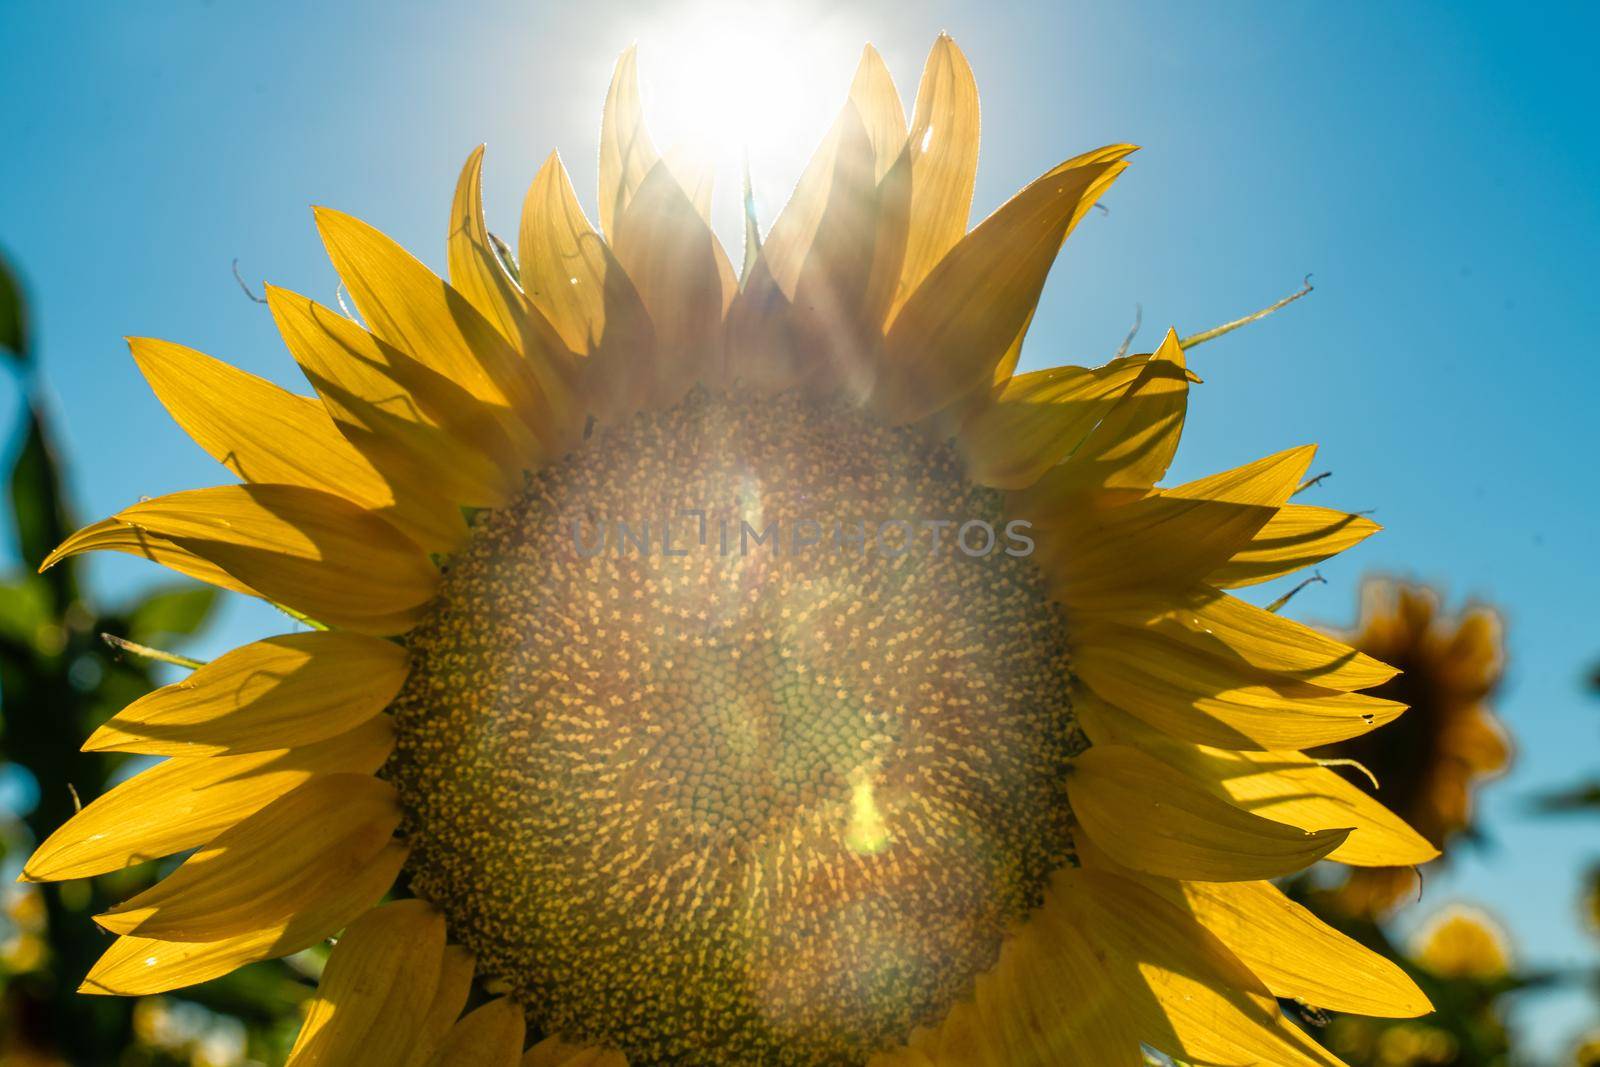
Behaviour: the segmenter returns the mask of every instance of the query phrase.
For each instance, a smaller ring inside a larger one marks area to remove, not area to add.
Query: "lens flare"
[[[732,205],[748,161],[763,224],[770,224],[774,207],[784,202],[807,158],[828,127],[843,100],[817,91],[817,84],[848,85],[856,49],[843,44],[863,39],[859,28],[841,24],[839,15],[800,14],[782,5],[756,5],[719,2],[694,5],[640,35],[638,42],[640,77],[651,130],[668,157],[702,173],[709,171]]]

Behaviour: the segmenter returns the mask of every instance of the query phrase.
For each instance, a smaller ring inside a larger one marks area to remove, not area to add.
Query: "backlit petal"
[[[569,416],[560,369],[539,353],[520,354],[470,302],[399,245],[367,223],[324,207],[315,213],[328,253],[372,333],[458,384],[493,410],[514,412],[534,438],[547,449],[559,448],[571,428],[563,421]],[[515,420],[506,419],[507,433],[516,432]]]
[[[618,59],[603,110],[599,162],[599,214],[602,231],[615,243],[619,221],[625,213],[633,197],[659,159],[659,155],[644,126],[637,81],[636,47],[629,46]]]
[[[1020,496],[1025,511],[1042,516],[1081,509],[1086,494],[1100,500],[1139,499],[1164,476],[1176,452],[1185,417],[1190,379],[1183,351],[1170,329],[1161,347],[1149,357],[1137,381],[1070,457]]]
[[[380,713],[399,690],[410,670],[406,651],[392,642],[355,634],[328,631],[282,635],[242,646],[195,670],[190,676],[139,698],[98,728],[83,746],[85,751],[136,752],[157,755],[199,756],[279,749],[311,743],[348,731]]]
[[[469,156],[460,174],[453,203],[447,245],[447,261],[450,284],[477,309],[482,316],[496,327],[503,338],[514,346],[522,348],[527,308],[520,292],[501,264],[490,240],[482,204],[482,176],[484,148],[481,144]]]
[[[1264,582],[1318,563],[1359,543],[1382,528],[1378,524],[1361,516],[1308,505],[1289,505],[1281,508],[1250,542],[1210,576],[1211,583],[1225,589]]]
[[[249,485],[190,490],[138,503],[113,516],[119,521],[169,540],[214,563],[269,598],[329,624],[380,635],[403,632],[419,620],[438,583],[438,572],[417,545],[376,515],[338,497],[295,485]]]
[[[1136,882],[1099,871],[1065,870],[1058,873],[1040,913],[1045,921],[1077,929],[1091,948],[1079,961],[1089,981],[1104,987],[1147,1044],[1187,1062],[1211,1064],[1340,1067],[1340,1061],[1286,1022],[1265,987],[1218,939],[1187,914]]]
[[[964,237],[970,215],[979,151],[979,97],[973,73],[964,55],[948,35],[941,34],[930,52],[920,82],[907,143],[911,152],[912,183],[910,236],[894,305],[896,312],[951,249]]]
[[[393,491],[367,461],[342,437],[321,405],[314,399],[294,395],[276,385],[184,346],[146,338],[129,338],[131,352],[154,392],[181,427],[204,449],[245,482],[301,485],[339,495],[377,511],[393,504]]]
[[[521,451],[504,427],[509,425],[526,441],[526,431],[507,409],[494,409],[451,380],[363,330],[358,324],[302,296],[268,285],[267,298],[286,344],[345,436],[395,485],[402,486],[401,497],[446,500],[445,511],[460,505],[482,507],[499,505],[522,485],[522,471],[537,459],[530,451]],[[447,532],[453,542],[465,537],[465,529],[458,512],[450,516]]]
[[[334,896],[366,867],[390,841],[401,817],[393,786],[367,775],[336,774],[314,777],[217,836],[156,885],[96,918],[102,927],[117,933],[167,940],[214,941],[288,924],[295,916]]]
[[[627,414],[642,407],[648,399],[649,378],[643,369],[654,365],[655,330],[634,286],[612,251],[586,219],[560,158],[552,153],[536,176],[525,199],[519,242],[523,288],[529,300],[547,316],[571,350],[587,357],[581,368],[584,398],[603,416]]]
[[[344,881],[333,895],[322,898],[286,925],[221,940],[205,942],[174,942],[138,937],[119,937],[94,965],[79,992],[104,995],[143,996],[201,983],[228,973],[247,964],[300,952],[335,934],[371,908],[392,886],[408,855],[405,845],[391,844],[355,878]]]
[[[618,222],[613,247],[648,310],[656,332],[653,400],[663,406],[674,402],[696,382],[719,366],[723,314],[737,284],[714,236],[665,164],[660,162],[641,183]]]
[[[351,1063],[402,1064],[413,1050],[440,981],[445,947],[445,919],[423,900],[407,899],[372,910],[353,922],[331,952],[286,1067],[342,1067]]]
[[[1308,833],[1250,814],[1205,789],[1173,766],[1130,746],[1096,745],[1075,759],[1068,785],[1073,812],[1095,843],[1120,863],[1133,869],[1166,877],[1215,881],[1241,881],[1275,877],[1298,871],[1335,850],[1350,830],[1327,828]]]
[[[116,551],[150,560],[177,572],[220,588],[253,596],[259,595],[254,589],[218,566],[169,540],[120,521],[113,517],[89,525],[78,531],[50,553],[41,566],[41,572],[67,557],[91,551]]]
[[[1272,613],[1209,587],[1201,586],[1179,598],[1169,597],[1097,611],[1096,616],[1145,627],[1215,658],[1233,659],[1254,668],[1332,689],[1349,691],[1371,688],[1396,676],[1398,670],[1282,615]]]
[[[521,1060],[525,1028],[524,1012],[521,1006],[508,998],[502,997],[484,1004],[460,1020],[446,1036],[429,1063],[430,1067],[518,1067]]]
[[[387,717],[377,717],[347,733],[300,748],[211,757],[172,757],[118,784],[79,811],[43,842],[24,866],[24,881],[57,881],[114,871],[202,845],[314,776],[341,773],[372,774],[385,762],[394,745],[393,732]]]
[[[1017,194],[952,248],[902,306],[886,337],[883,369],[872,403],[887,420],[900,423],[921,419],[960,398],[973,388],[992,381],[997,366],[1035,307],[1047,274],[1065,238],[1090,205],[1126,166],[1122,159],[1134,150],[1131,146],[1111,146],[1062,163]]]
[[[1395,718],[1404,710],[1404,705],[1363,694],[1340,692],[1255,672],[1200,653],[1147,631],[1108,626],[1079,635],[1074,664],[1078,676],[1103,699],[1159,729],[1192,742],[1233,749],[1301,749],[1357,736]]]
[[[447,945],[444,950],[438,983],[428,1010],[417,1033],[416,1044],[405,1067],[428,1067],[433,1055],[456,1022],[470,994],[475,973],[475,960],[467,950],[457,945]]]
[[[1297,751],[1238,751],[1198,745],[1176,739],[1081,690],[1074,694],[1074,708],[1090,738],[1097,744],[1133,744],[1155,754],[1237,806],[1258,815],[1307,830],[1338,826],[1353,827],[1350,836],[1327,858],[1343,863],[1362,866],[1412,865],[1426,862],[1438,856],[1438,850],[1378,801],[1334,771]]]
[[[971,478],[984,484],[1004,489],[1019,489],[1031,484],[1080,445],[1096,425],[1136,381],[1143,368],[1144,359],[1130,356],[1097,368],[1063,367],[1013,377],[993,402],[964,425],[959,437]]]
[[[1401,968],[1333,929],[1268,882],[1207,883],[1187,881],[1176,888],[1191,914],[1235,953],[1277,996],[1301,999],[1320,1008],[1387,1018],[1418,1017],[1432,1010],[1432,1003]]]

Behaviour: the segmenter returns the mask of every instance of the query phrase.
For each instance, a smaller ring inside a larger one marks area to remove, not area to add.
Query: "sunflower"
[[[1319,757],[1352,759],[1369,770],[1389,805],[1437,848],[1446,851],[1454,840],[1473,835],[1473,798],[1479,786],[1505,772],[1512,757],[1511,741],[1490,703],[1504,673],[1504,638],[1498,613],[1485,606],[1474,606],[1453,617],[1442,609],[1438,594],[1428,587],[1382,578],[1370,578],[1363,585],[1359,620],[1354,633],[1341,636],[1363,652],[1399,668],[1402,673],[1371,691],[1409,706],[1408,715],[1381,730],[1318,750]],[[1371,868],[1351,872],[1326,903],[1352,915],[1383,914],[1417,890],[1416,874],[1406,868]]]
[[[1377,527],[1357,516],[1287,503],[1312,455],[1302,446],[1178,487],[1156,488],[1175,453],[1192,377],[1177,338],[1105,365],[1013,374],[1022,340],[1057,249],[1135,150],[1115,144],[1055,166],[968,232],[979,115],[970,67],[944,36],[932,48],[909,126],[882,60],[868,47],[843,110],[783,210],[737,275],[707,225],[705,192],[659,157],[642,125],[632,52],[620,61],[602,115],[598,231],[553,155],[531,184],[514,258],[489,236],[480,205],[481,148],[466,161],[450,217],[447,284],[370,225],[328,209],[315,218],[363,323],[275,287],[270,311],[317,396],[301,397],[176,344],[135,339],[132,354],[177,423],[242,480],[137,503],[71,537],[54,555],[120,550],[278,605],[314,628],[244,645],[126,708],[88,738],[88,748],[167,757],[89,804],[35,852],[26,879],[75,879],[194,849],[164,880],[97,919],[117,937],[83,984],[91,994],[156,994],[337,937],[290,1064],[1140,1064],[1142,1045],[1204,1063],[1337,1063],[1279,1014],[1277,996],[1386,1017],[1423,1014],[1430,1004],[1398,968],[1320,923],[1267,881],[1324,858],[1355,864],[1420,863],[1435,851],[1402,821],[1298,750],[1362,734],[1403,709],[1361,692],[1395,673],[1370,657],[1222,591],[1289,573],[1358,542]]]
[[[1444,977],[1487,980],[1507,976],[1512,970],[1512,951],[1509,937],[1497,921],[1483,909],[1456,903],[1433,914],[1415,936],[1412,957],[1432,974]]]

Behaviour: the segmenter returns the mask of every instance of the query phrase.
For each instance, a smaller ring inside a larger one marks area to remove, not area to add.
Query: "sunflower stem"
[[[239,260],[236,256],[232,261],[232,272],[235,279],[241,289],[250,300],[258,304],[267,304],[268,302],[265,298],[257,296],[250,288],[241,275],[238,266]]]
[[[1308,586],[1312,584],[1326,584],[1326,580],[1318,573],[1314,573],[1268,605],[1265,610],[1269,612],[1276,613],[1289,603],[1291,599]]]
[[[1366,765],[1357,760],[1349,758],[1326,758],[1315,760],[1318,765],[1325,768],[1338,767],[1351,767],[1361,772],[1371,783],[1375,791],[1381,789],[1379,779]]]
[[[521,287],[520,268],[510,247],[505,241],[493,232],[489,232],[488,237],[495,254],[502,267],[516,284]]]
[[[205,662],[142,644],[108,633],[103,632],[100,637],[107,645],[118,650],[148,659],[171,664],[193,670],[205,665]]]
[[[1113,359],[1120,359],[1126,356],[1132,344],[1142,325],[1142,305],[1136,303],[1136,310],[1133,323],[1115,353]]]
[[[1305,277],[1301,288],[1268,306],[1248,315],[1189,336],[1180,340],[1179,345],[1186,350],[1212,340],[1264,318],[1293,302],[1310,293],[1313,289],[1310,273]]]
[[[328,629],[327,625],[305,614],[280,603],[272,602],[272,606],[291,618],[306,625],[315,630],[324,631]]]
[[[1333,472],[1329,470],[1320,473],[1307,479],[1291,493],[1291,497],[1296,496],[1316,486],[1331,476]]]

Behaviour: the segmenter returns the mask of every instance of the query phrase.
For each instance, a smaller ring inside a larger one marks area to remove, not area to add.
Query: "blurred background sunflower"
[[[243,276],[316,277],[318,250],[299,227],[308,193],[371,207],[375,219],[413,248],[435,247],[433,197],[456,176],[434,148],[491,140],[501,164],[483,186],[492,218],[513,212],[541,130],[560,144],[589,144],[610,56],[634,37],[660,65],[641,70],[664,140],[711,139],[722,188],[737,188],[748,155],[757,205],[780,205],[834,105],[796,87],[849,76],[846,45],[872,38],[897,70],[918,63],[931,24],[956,30],[987,89],[986,170],[975,191],[980,216],[1007,195],[1000,176],[1040,170],[1065,118],[1078,142],[1127,134],[1156,147],[1078,237],[1077,262],[1054,274],[1021,371],[1063,361],[1098,362],[1115,351],[1138,301],[1196,324],[1313,268],[1324,291],[1297,306],[1294,336],[1274,322],[1232,337],[1226,357],[1200,368],[1214,422],[1197,417],[1176,473],[1189,478],[1312,435],[1324,441],[1323,462],[1390,529],[1293,605],[1299,615],[1336,618],[1361,566],[1417,574],[1492,603],[1509,622],[1511,674],[1496,703],[1517,734],[1518,762],[1506,780],[1480,797],[1475,822],[1495,848],[1451,851],[1448,869],[1429,870],[1422,900],[1385,917],[1386,939],[1441,1010],[1388,1052],[1462,1056],[1472,997],[1442,996],[1419,962],[1441,900],[1482,900],[1503,935],[1513,977],[1572,974],[1577,980],[1496,997],[1495,1015],[1521,1062],[1569,1062],[1593,1013],[1590,943],[1576,936],[1581,879],[1594,859],[1587,823],[1537,812],[1527,799],[1593,776],[1593,734],[1575,714],[1577,669],[1594,651],[1584,607],[1583,505],[1557,489],[1582,483],[1578,392],[1544,388],[1587,337],[1569,246],[1530,237],[1559,231],[1583,248],[1595,142],[1574,103],[1593,96],[1580,71],[1547,62],[1551,29],[1474,12],[1226,13],[1207,18],[1172,7],[1069,14],[1042,6],[931,10],[919,26],[891,7],[811,5],[762,19],[726,6],[594,4],[577,14],[489,5],[457,19],[412,10],[317,13],[326,34],[310,38],[262,15],[184,7],[120,12],[90,25],[73,13],[0,12],[4,40],[31,42],[2,73],[13,108],[0,237],[32,273],[39,373],[0,384],[15,411],[13,501],[20,518],[68,495],[37,474],[36,423],[76,458],[72,514],[102,515],[125,503],[130,483],[153,494],[207,481],[206,470],[174,441],[107,339],[127,330],[188,337],[267,377],[288,377],[265,313],[243,296],[227,264],[238,255]],[[279,1063],[321,962],[315,953],[237,973],[271,975],[233,990],[215,984],[137,1003],[65,996],[103,942],[80,919],[141,885],[96,879],[6,897],[7,1062]],[[81,605],[60,624],[115,682],[87,716],[59,726],[79,738],[142,686],[175,680],[183,669],[94,644],[100,630],[207,658],[282,624],[229,598],[193,617],[192,632],[131,628],[135,604],[160,590],[128,566],[71,563]],[[74,806],[72,795],[39,787],[63,757],[84,800],[142,766],[141,760],[12,743],[16,687],[71,686],[71,663],[30,654],[24,672],[7,674],[4,780],[14,865]],[[1497,380],[1513,438],[1541,461],[1513,473],[1499,439],[1461,439],[1454,416],[1481,403],[1480,379]],[[1469,232],[1459,225],[1517,177],[1532,183],[1516,220],[1490,215]],[[1351,184],[1348,160],[1385,155],[1383,183]],[[1355,1021],[1295,1008],[1329,1043]],[[1582,39],[1593,13],[1552,14],[1558,39]],[[1507,382],[1498,371],[1511,351],[1544,374]],[[699,114],[743,127],[742,144],[681,116]],[[31,571],[26,534],[12,544],[19,587]],[[743,239],[740,212],[716,221],[729,248]],[[314,290],[331,307],[347,297],[328,273]],[[280,56],[294,52],[306,76],[285,85]],[[593,163],[568,159],[577,187],[591,188]],[[712,61],[670,65],[686,40]],[[72,408],[104,415],[61,424],[58,395]],[[1515,164],[1484,155],[1485,142],[1509,147]],[[214,149],[193,180],[196,142]],[[1405,778],[1379,774],[1386,802]],[[1450,461],[1417,442],[1450,440]],[[1363,405],[1370,417],[1347,427],[1342,413]],[[1527,323],[1537,323],[1543,344],[1526,351]]]
[[[1480,786],[1507,771],[1512,757],[1512,742],[1492,703],[1505,671],[1504,635],[1498,614],[1484,605],[1469,606],[1456,615],[1445,614],[1437,591],[1414,583],[1370,576],[1363,584],[1357,626],[1341,635],[1355,647],[1398,668],[1400,673],[1376,691],[1409,707],[1408,714],[1383,729],[1314,751],[1318,759],[1351,761],[1365,772],[1355,779],[1403,817],[1447,857],[1459,844],[1479,836],[1474,821],[1475,795]],[[1406,868],[1371,868],[1350,872],[1325,906],[1360,916],[1381,915],[1420,890],[1424,872]]]

